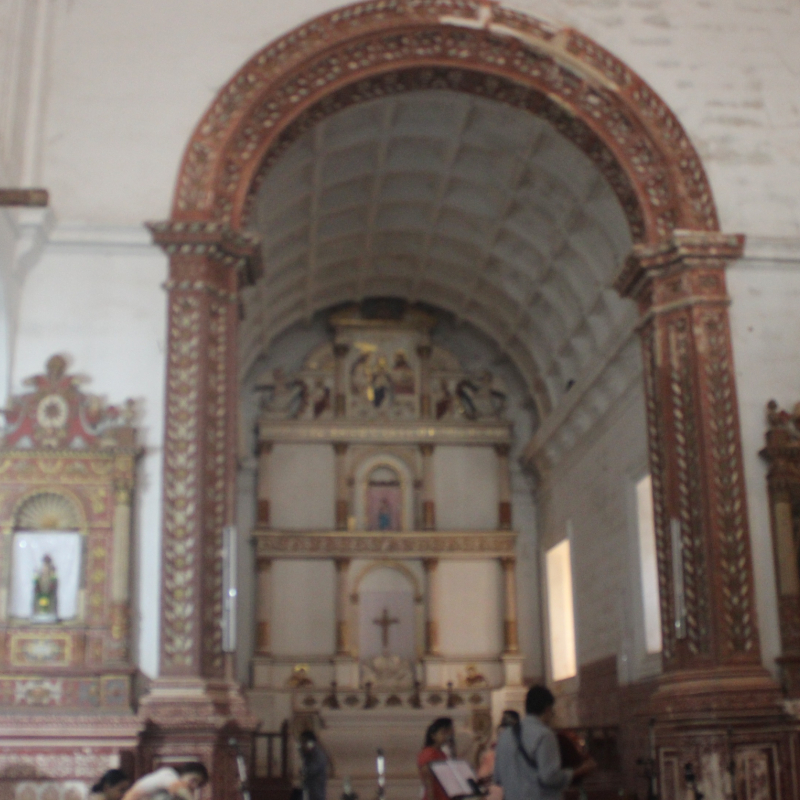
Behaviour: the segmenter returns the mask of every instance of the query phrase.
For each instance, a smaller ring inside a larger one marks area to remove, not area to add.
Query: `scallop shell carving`
[[[23,530],[54,530],[77,529],[81,526],[79,516],[73,503],[61,495],[53,493],[42,493],[29,498],[20,508],[17,514],[15,528]]]

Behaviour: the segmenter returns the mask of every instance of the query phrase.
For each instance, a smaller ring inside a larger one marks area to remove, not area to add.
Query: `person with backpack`
[[[494,782],[503,789],[504,800],[559,800],[572,781],[581,778],[596,768],[597,764],[593,759],[588,759],[575,769],[563,768],[558,741],[555,733],[550,726],[553,720],[555,699],[552,693],[545,687],[536,685],[529,690],[526,697],[526,714],[518,726],[507,727],[501,732],[497,742],[494,772]]]

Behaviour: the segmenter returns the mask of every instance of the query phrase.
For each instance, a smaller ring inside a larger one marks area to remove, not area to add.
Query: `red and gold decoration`
[[[93,765],[114,765],[120,749],[135,747],[139,724],[133,712],[133,677],[130,635],[130,527],[138,448],[132,423],[135,410],[130,401],[121,407],[109,406],[99,397],[81,390],[86,379],[68,372],[66,359],[56,354],[48,360],[45,372],[24,381],[31,391],[11,397],[0,445],[0,524],[3,536],[0,558],[0,741],[14,737],[14,744],[3,742],[4,750],[21,765],[63,755],[85,745]],[[108,742],[96,745],[97,714],[101,714]],[[35,747],[21,747],[26,735],[34,738]],[[89,779],[77,769],[63,775]]]

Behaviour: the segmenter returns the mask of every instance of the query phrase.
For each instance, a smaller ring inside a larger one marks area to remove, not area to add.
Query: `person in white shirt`
[[[122,800],[168,800],[168,798],[178,798],[178,800],[195,800],[196,791],[208,782],[209,776],[206,768],[201,762],[189,762],[171,767],[162,767],[151,773],[142,777],[125,793]]]

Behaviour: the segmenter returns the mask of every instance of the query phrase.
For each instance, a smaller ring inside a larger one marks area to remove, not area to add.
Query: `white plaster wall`
[[[739,406],[756,595],[763,662],[768,669],[775,670],[774,659],[780,651],[774,567],[766,477],[766,464],[757,454],[765,446],[766,419],[766,402],[775,398],[782,407],[791,409],[800,397],[800,241],[778,243],[754,239],[746,247],[746,257],[728,269],[727,280],[732,302],[730,313]]]
[[[448,446],[436,446],[433,457],[434,475],[434,490],[436,506],[436,521],[438,529],[475,530],[496,529],[498,521],[498,458],[492,447]]]
[[[341,4],[336,0],[298,0],[292,3],[264,3],[257,0],[139,0],[135,3],[109,3],[102,0],[54,0],[52,57],[48,73],[43,178],[61,218],[126,223],[167,216],[180,159],[191,132],[216,93],[250,56],[263,46],[307,19]],[[777,235],[800,232],[800,105],[797,100],[800,65],[800,6],[793,0],[761,0],[757,3],[680,0],[513,0],[508,6],[576,28],[590,36],[636,70],[675,111],[704,158],[725,230]]]
[[[275,560],[272,567],[272,596],[274,604],[271,615],[271,637],[272,651],[275,656],[309,656],[333,654],[335,647],[335,567],[331,560]]]
[[[280,529],[331,529],[335,527],[335,458],[333,449],[331,445],[279,444],[274,446],[270,458],[270,510],[272,527]]]
[[[133,617],[138,636],[139,665],[149,676],[157,673],[158,655],[160,572],[161,485],[164,404],[165,294],[161,286],[166,276],[166,258],[149,244],[149,236],[143,228],[107,230],[62,227],[53,232],[38,264],[29,272],[22,297],[19,329],[12,380],[12,391],[23,392],[22,379],[43,372],[46,359],[57,352],[69,356],[70,370],[91,378],[83,389],[105,397],[112,405],[133,397],[138,409],[137,425],[144,450],[139,469],[133,543],[140,566],[133,585],[134,606],[138,603],[138,618]]]
[[[440,609],[439,634],[440,651],[443,656],[485,656],[498,655],[502,648],[502,579],[500,565],[496,560],[486,561],[470,561],[440,560],[438,570]]]
[[[542,488],[541,544],[543,551],[561,541],[571,529],[577,660],[579,666],[616,654],[622,662],[637,655],[631,652],[642,612],[634,561],[631,557],[631,537],[635,529],[635,508],[630,505],[631,483],[647,470],[647,447],[642,381],[634,381],[626,396],[547,476]],[[621,669],[621,678],[630,677]]]

